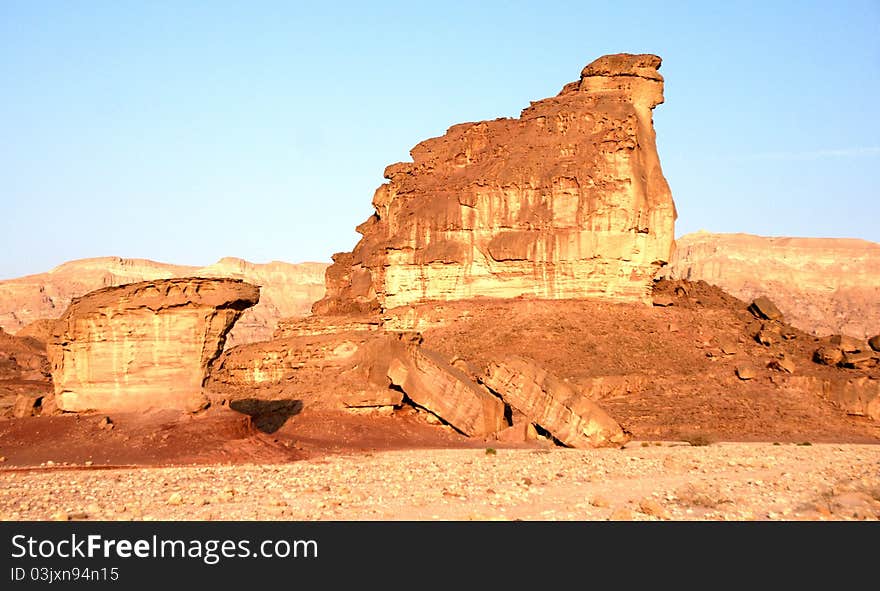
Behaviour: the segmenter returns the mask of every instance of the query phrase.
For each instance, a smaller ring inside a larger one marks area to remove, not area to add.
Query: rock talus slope
[[[312,307],[316,314],[365,312],[432,300],[458,300],[481,296],[503,298],[526,296],[548,299],[599,297],[622,301],[648,301],[652,276],[672,252],[676,212],[670,190],[660,168],[651,111],[664,100],[659,56],[619,54],[601,57],[584,68],[579,81],[567,84],[557,96],[531,103],[518,117],[454,125],[444,136],[423,141],[411,150],[412,162],[390,165],[383,175],[390,181],[378,188],[372,201],[376,212],[357,229],[364,236],[351,253],[338,253],[327,273],[327,296]]]
[[[101,257],[67,262],[47,272],[8,280],[0,281],[0,327],[15,335],[39,320],[58,319],[73,299],[102,288],[149,280],[168,279],[178,277],[224,277],[242,280],[261,287],[260,303],[246,311],[227,339],[228,346],[269,339],[278,320],[283,317],[301,317],[308,313],[312,304],[323,296],[325,263],[306,263],[294,264],[276,261],[259,265],[228,256],[214,264],[204,267],[173,265],[149,260],[112,257]]]
[[[259,288],[239,280],[223,279],[187,278],[150,281],[100,289],[73,301],[65,313],[55,324],[47,349],[53,377],[56,407],[62,411],[119,410],[140,411],[151,408],[195,410],[203,403],[202,387],[210,364],[222,352],[226,335],[243,311],[259,301]]]
[[[854,239],[764,237],[746,234],[719,234],[699,232],[681,237],[676,241],[676,250],[668,267],[662,271],[663,275],[672,279],[702,280],[719,287],[739,298],[748,301],[763,295],[770,298],[793,326],[816,335],[845,334],[864,339],[880,333],[880,244]]]

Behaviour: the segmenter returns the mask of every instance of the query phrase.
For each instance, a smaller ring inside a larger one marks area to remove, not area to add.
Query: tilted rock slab
[[[228,331],[245,310],[259,302],[259,288],[239,280],[227,279],[182,278],[141,282],[98,290],[73,300],[67,310],[55,324],[47,349],[52,372],[57,407],[64,411],[108,410],[133,411],[156,408],[195,410],[205,401],[202,391],[211,363],[221,354]]]
[[[413,402],[438,416],[455,428],[468,436],[481,437],[495,433],[507,426],[504,419],[504,405],[502,401],[471,380],[461,371],[450,364],[438,353],[411,344],[403,349],[402,354],[395,355],[388,368],[388,377],[394,385],[400,387]]]
[[[410,151],[414,162],[390,165],[383,174],[390,181],[377,189],[372,202],[376,213],[356,229],[364,236],[351,253],[337,253],[326,274],[327,296],[312,307],[317,315],[365,312],[432,300],[457,300],[480,296],[504,298],[527,296],[548,299],[595,297],[649,303],[653,275],[672,254],[676,213],[670,190],[660,168],[651,111],[664,100],[659,56],[619,54],[600,58],[584,68],[579,81],[567,84],[557,96],[531,103],[519,117],[455,125],[443,136],[423,141]]]
[[[620,446],[628,441],[628,437],[618,423],[608,415],[595,403],[533,362],[513,355],[501,361],[491,363],[482,382],[504,399],[510,406],[524,414],[529,420],[545,429],[566,446],[577,448],[588,448],[606,446]]]

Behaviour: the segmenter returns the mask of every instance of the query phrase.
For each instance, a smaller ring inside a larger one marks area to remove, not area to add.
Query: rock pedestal
[[[141,282],[97,290],[74,300],[55,325],[47,349],[52,371],[57,408],[63,411],[110,410],[136,411],[157,408],[194,410],[203,404],[202,387],[212,362],[222,351],[227,334],[244,310],[259,302],[259,288],[239,280],[223,279],[184,278]]]

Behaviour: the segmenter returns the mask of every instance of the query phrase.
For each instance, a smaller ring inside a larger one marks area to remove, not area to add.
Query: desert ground
[[[880,518],[880,446],[849,444],[718,443],[705,446],[666,442],[633,442],[624,449],[576,450],[546,446],[532,449],[440,449],[434,448],[334,454],[292,462],[98,468],[76,464],[4,469],[0,474],[0,515],[7,520],[214,520],[638,520],[875,520]]]
[[[632,436],[626,445],[599,449],[567,449],[545,432],[519,439],[467,437],[418,405],[339,410],[322,406],[306,395],[294,398],[298,385],[243,387],[197,412],[164,411],[63,413],[0,420],[0,517],[6,520],[822,520],[876,520],[880,516],[880,425],[869,417],[843,412],[835,401],[799,386],[796,377],[840,379],[876,375],[876,366],[860,370],[828,367],[812,360],[812,351],[824,341],[787,326],[787,337],[769,348],[751,336],[763,326],[743,302],[705,283],[660,282],[655,296],[672,298],[672,306],[647,306],[596,302],[466,302],[427,306],[417,314],[426,321],[425,344],[476,369],[503,352],[528,354],[587,390]],[[781,351],[796,363],[793,375],[767,366]],[[324,392],[338,378],[307,373]],[[739,368],[751,367],[756,375],[747,381],[736,377]]]

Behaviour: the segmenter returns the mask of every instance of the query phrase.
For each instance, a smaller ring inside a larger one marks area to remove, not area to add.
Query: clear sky
[[[796,236],[855,237],[880,242],[880,3],[876,0],[844,2],[595,2],[581,1],[433,2],[159,1],[0,1],[0,279],[41,272],[69,259],[113,255],[203,266],[229,255],[255,261],[328,261],[332,253],[351,249],[359,238],[353,228],[372,213],[371,199],[387,164],[409,159],[409,148],[456,123],[516,115],[531,101],[554,95],[586,65],[604,53],[658,53],[666,81],[666,102],[654,111],[660,158],[679,211],[676,235],[698,230]]]

